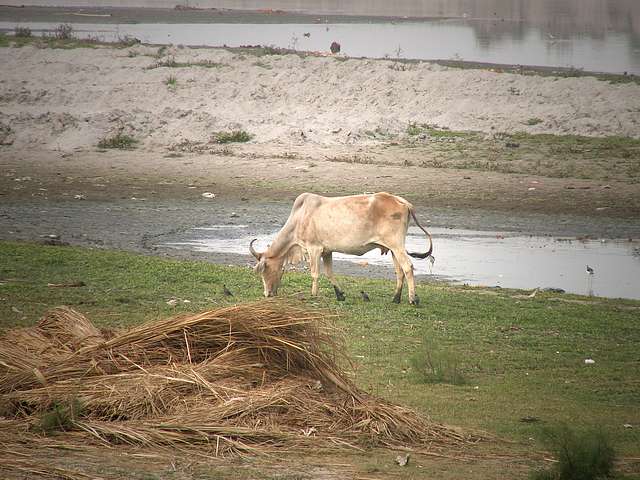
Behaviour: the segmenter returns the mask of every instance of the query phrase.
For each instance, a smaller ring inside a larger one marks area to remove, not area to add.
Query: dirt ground
[[[44,200],[55,203],[82,194],[86,200],[159,199],[194,199],[210,188],[218,198],[291,200],[304,189],[333,194],[385,190],[406,196],[427,214],[432,207],[506,212],[511,216],[533,213],[634,219],[640,212],[640,156],[638,145],[624,138],[640,138],[640,85],[633,83],[615,84],[589,77],[564,78],[445,67],[425,62],[407,64],[384,60],[352,59],[287,54],[265,55],[263,50],[134,46],[126,48],[45,48],[41,45],[0,48],[3,71],[0,77],[0,194],[4,201]],[[521,132],[526,134],[583,135],[567,147],[552,138],[528,146],[507,136]],[[107,151],[97,148],[99,142],[119,134],[137,140],[135,151]],[[242,129],[252,136],[250,143],[219,145],[212,141],[216,133]],[[607,137],[623,146],[613,149],[591,144],[589,138]],[[456,132],[474,132],[470,138]]]
[[[294,452],[284,452],[259,458],[230,458],[218,459],[176,452],[164,454],[149,454],[147,450],[125,447],[114,452],[107,448],[101,450],[94,447],[79,447],[74,451],[62,451],[53,446],[41,450],[43,458],[49,457],[48,470],[58,473],[62,479],[66,473],[69,478],[126,478],[143,480],[168,478],[177,480],[188,479],[299,479],[312,480],[438,478],[444,480],[461,478],[478,479],[495,478],[495,472],[501,472],[501,478],[526,478],[531,469],[544,464],[544,455],[539,452],[527,452],[523,447],[516,447],[517,455],[502,455],[482,445],[471,447],[466,451],[434,452],[430,454],[410,453],[409,463],[402,467],[395,463],[396,456],[403,453],[378,449],[365,459],[361,453],[344,451],[337,455],[334,451],[331,455],[313,454],[302,457]],[[6,479],[26,478],[19,474]]]
[[[334,194],[347,194],[385,190],[406,196],[416,205],[419,216],[433,226],[519,232],[540,235],[590,236],[596,238],[637,238],[640,234],[637,205],[640,194],[638,185],[621,183],[605,188],[597,181],[446,169],[341,163],[318,159],[241,155],[230,156],[190,153],[177,157],[166,151],[84,151],[68,154],[39,150],[32,151],[5,147],[2,151],[3,174],[0,178],[0,238],[7,240],[40,240],[43,235],[57,234],[70,243],[138,251],[154,251],[155,239],[192,227],[240,222],[251,226],[251,232],[262,233],[274,230],[286,220],[292,201],[299,192],[310,191]],[[223,257],[216,259],[223,262],[247,260]],[[167,254],[182,255],[186,252],[162,251]],[[205,198],[202,193],[214,193],[216,198]]]

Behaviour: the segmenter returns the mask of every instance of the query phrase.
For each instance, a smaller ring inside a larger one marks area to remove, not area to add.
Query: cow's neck
[[[267,249],[266,254],[269,257],[280,257],[286,255],[289,250],[294,243],[293,241],[292,229],[285,226],[277,235],[273,241],[270,247]]]

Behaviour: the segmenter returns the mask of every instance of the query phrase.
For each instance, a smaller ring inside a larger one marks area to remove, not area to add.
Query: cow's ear
[[[262,259],[255,265],[254,270],[255,272],[259,273],[263,273],[265,270],[265,261]]]

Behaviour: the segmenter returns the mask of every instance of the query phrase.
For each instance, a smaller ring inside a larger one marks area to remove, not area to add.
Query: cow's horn
[[[254,239],[250,242],[249,249],[250,251],[253,256],[258,260],[260,260],[262,254],[257,252],[253,247],[253,243],[258,239]]]

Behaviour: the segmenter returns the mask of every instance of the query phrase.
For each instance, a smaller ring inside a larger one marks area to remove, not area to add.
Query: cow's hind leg
[[[392,252],[400,266],[407,280],[408,289],[409,297],[409,303],[413,305],[419,305],[419,299],[415,292],[415,283],[413,271],[413,266],[408,256],[404,250],[400,251],[397,250]]]
[[[332,263],[332,253],[330,252],[321,256],[322,258],[325,270],[325,274],[331,283],[334,289],[335,294],[338,301],[345,301],[345,296],[338,286],[333,274]]]
[[[314,297],[318,295],[318,283],[320,267],[320,260],[321,250],[313,249],[314,250],[309,249],[309,257],[310,271],[312,279],[312,289],[311,293]]]
[[[396,287],[393,299],[393,303],[400,304],[401,300],[402,291],[404,283],[404,273],[394,253],[392,251],[392,257],[396,275]]]

